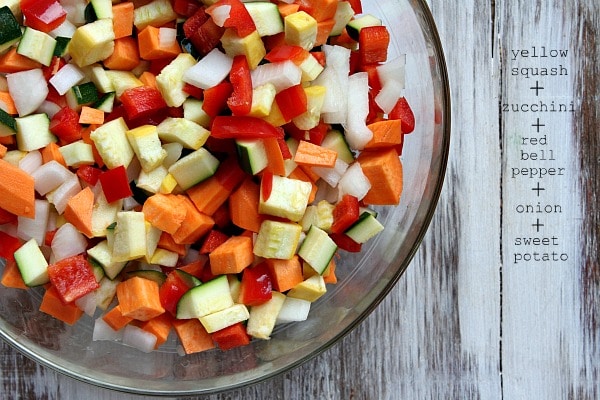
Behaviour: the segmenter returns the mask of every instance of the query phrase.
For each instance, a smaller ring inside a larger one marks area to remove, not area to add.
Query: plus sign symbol
[[[539,91],[544,89],[544,87],[540,86],[538,81],[536,79],[536,83],[535,86],[529,88],[532,90],[536,90],[535,91],[536,96],[539,96]]]

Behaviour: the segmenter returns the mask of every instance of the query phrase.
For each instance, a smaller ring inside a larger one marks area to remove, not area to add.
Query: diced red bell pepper
[[[247,36],[256,30],[255,23],[244,5],[240,0],[218,0],[217,2],[206,8],[206,12],[212,16],[216,9],[220,7],[230,7],[229,12],[229,16],[225,20],[223,24],[223,28],[231,28],[235,29],[238,35],[243,38]]]
[[[47,33],[53,30],[62,24],[65,20],[67,16],[67,13],[58,0],[22,0],[20,3],[20,7],[25,19],[26,25],[34,29]]]
[[[57,56],[53,57],[49,66],[43,66],[42,68],[43,74],[46,80],[48,80],[58,72],[62,67],[66,65],[66,61],[63,59]]]
[[[106,171],[98,177],[104,194],[109,203],[128,197],[132,196],[132,192],[127,175],[127,172],[123,165]]]
[[[336,244],[340,249],[350,252],[361,252],[362,244],[356,242],[344,233],[330,233],[330,237]]]
[[[293,156],[286,141],[285,142],[285,137],[282,130],[282,134],[279,136],[277,136],[277,141],[279,145],[283,159],[286,160],[292,159]]]
[[[321,145],[327,133],[331,129],[330,125],[325,123],[321,121],[316,127],[312,128],[308,131],[309,137],[309,142],[317,145]]]
[[[247,333],[246,328],[241,322],[222,329],[211,334],[213,340],[221,350],[226,351],[238,347],[244,346],[250,344],[250,337]]]
[[[298,84],[283,90],[276,94],[275,99],[283,117],[287,121],[304,113],[307,109],[307,97],[302,85]]]
[[[200,28],[210,17],[205,11],[205,6],[201,6],[190,16],[185,20],[182,26],[183,32],[188,39],[200,29]]]
[[[297,65],[304,61],[309,54],[308,50],[307,50],[302,47],[294,45],[289,45],[286,44],[277,46],[269,51],[264,58],[268,61],[273,63],[276,62],[280,62],[290,60]]]
[[[390,36],[386,26],[375,26],[365,27],[360,30],[359,37],[359,61],[361,66],[369,64],[384,62],[387,60],[387,54],[390,41]]]
[[[173,10],[178,14],[185,17],[191,17],[201,6],[197,0],[173,0]]]
[[[362,8],[362,4],[361,0],[349,0],[349,2],[355,14],[361,14],[363,13]]]
[[[261,184],[261,194],[263,202],[265,202],[269,199],[272,192],[273,182],[273,174],[270,170],[266,170],[262,173]]]
[[[205,112],[211,117],[216,117],[220,113],[227,108],[227,101],[233,90],[231,83],[224,81],[204,91],[204,99],[202,107]]]
[[[85,182],[91,186],[95,186],[98,181],[99,177],[102,173],[101,169],[94,167],[90,165],[81,165],[77,170],[77,176]]]
[[[52,229],[54,230],[47,231],[44,238],[44,244],[47,246],[51,246],[53,240],[55,236],[58,229]]]
[[[220,40],[223,35],[225,28],[217,26],[214,21],[209,18],[194,32],[188,38],[200,56],[204,56],[220,44]]]
[[[197,99],[202,100],[203,98],[203,89],[187,83],[184,83],[183,91],[193,97]]]
[[[244,269],[242,276],[240,287],[240,291],[238,299],[239,302],[248,306],[252,306],[259,305],[264,303],[272,298],[272,281],[269,272],[268,266],[264,263],[260,263],[255,266]]]
[[[348,194],[344,194],[339,202],[335,206],[333,212],[333,222],[331,228],[331,233],[342,233],[355,222],[359,219],[360,207],[358,198]]]
[[[1,208],[0,209],[0,225],[12,223],[16,223],[18,221],[18,217],[16,215],[9,212]]]
[[[251,110],[253,89],[249,65],[245,55],[238,55],[234,57],[232,67],[230,72],[229,79],[233,89],[233,91],[227,102],[227,104],[233,114],[238,116],[247,115]]]
[[[120,100],[124,107],[127,117],[131,120],[150,116],[168,107],[159,90],[150,86],[141,86],[139,87],[131,88],[124,91],[120,98]]]
[[[401,97],[393,108],[388,115],[390,119],[401,119],[401,131],[405,134],[413,132],[415,125],[415,119],[414,114],[406,98]]]
[[[177,304],[182,296],[191,288],[195,285],[191,276],[184,272],[176,269],[167,274],[165,281],[161,285],[159,289],[159,296],[162,307],[173,315],[176,315]]]
[[[92,269],[86,258],[82,255],[76,255],[59,261],[48,266],[47,270],[50,281],[57,291],[64,304],[70,303],[98,288],[99,286]]]
[[[79,113],[68,107],[64,107],[56,113],[51,119],[49,128],[51,132],[59,138],[62,144],[68,144],[82,139],[82,127],[79,123]]]
[[[218,116],[212,121],[211,132],[211,136],[220,139],[246,139],[272,137],[279,137],[280,131],[268,122],[256,117],[244,116]]]
[[[220,245],[229,239],[229,236],[222,232],[214,229],[211,229],[204,239],[201,247],[199,251],[200,254],[208,254],[218,247]]]
[[[4,232],[0,231],[0,257],[10,261],[14,260],[14,252],[20,248],[22,244],[21,240],[8,234]]]

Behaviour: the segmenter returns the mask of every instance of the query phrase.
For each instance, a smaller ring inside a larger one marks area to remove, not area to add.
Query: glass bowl
[[[406,53],[406,96],[412,107],[417,121],[415,132],[405,136],[402,158],[404,169],[404,189],[399,207],[378,209],[380,218],[386,229],[363,247],[363,252],[356,254],[345,253],[336,270],[338,285],[328,285],[328,293],[314,304],[307,321],[278,326],[269,341],[255,340],[248,346],[224,352],[217,350],[185,356],[177,354],[175,339],[171,339],[157,351],[148,354],[113,342],[91,342],[93,318],[83,318],[72,328],[38,311],[42,293],[36,289],[25,291],[0,287],[0,335],[5,341],[30,358],[63,374],[94,385],[131,393],[170,396],[214,393],[258,382],[286,371],[310,359],[334,344],[366,318],[391,289],[406,269],[419,246],[434,212],[441,189],[448,155],[450,132],[450,112],[449,87],[443,52],[431,13],[424,0],[362,0],[363,12],[382,17],[391,34],[389,60]]]

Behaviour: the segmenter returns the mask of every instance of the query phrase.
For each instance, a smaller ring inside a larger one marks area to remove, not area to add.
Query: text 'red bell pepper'
[[[218,116],[213,119],[211,130],[211,136],[220,139],[258,139],[268,137],[279,137],[280,131],[268,122],[256,117],[244,116]]]
[[[250,113],[252,104],[252,96],[253,90],[250,69],[245,55],[238,55],[234,57],[232,67],[230,72],[229,79],[233,89],[233,91],[227,102],[227,104],[233,114],[241,116]]]
[[[244,269],[240,285],[239,302],[248,306],[254,306],[264,303],[272,298],[272,283],[266,263],[260,263],[255,266]]]
[[[71,256],[48,266],[47,270],[50,281],[57,291],[61,299],[65,304],[72,302],[98,288],[99,286],[92,269],[86,258],[82,255]]]
[[[128,179],[126,170],[123,165],[115,168],[107,170],[100,175],[99,179],[102,189],[107,201],[110,203],[133,195]]]
[[[20,7],[25,19],[27,26],[40,31],[47,33],[53,30],[62,24],[66,20],[67,13],[58,0],[22,0],[20,3]]]

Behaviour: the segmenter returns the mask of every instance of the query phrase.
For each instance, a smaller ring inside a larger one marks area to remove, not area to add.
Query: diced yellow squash
[[[167,118],[159,124],[157,128],[159,138],[165,142],[178,142],[186,148],[196,150],[203,146],[210,135],[210,131],[195,122],[182,118]]]
[[[260,118],[264,117],[268,117],[271,112],[272,106],[273,105],[276,93],[276,87],[271,83],[267,83],[253,89],[251,110],[249,115]]]
[[[308,301],[313,302],[320,298],[320,297],[326,293],[326,286],[323,276],[318,274],[317,275],[313,275],[304,281],[300,283],[290,290],[287,294],[289,297],[303,299]]]
[[[143,6],[137,7],[134,11],[134,26],[140,31],[150,25],[156,27],[160,27],[171,21],[175,20],[177,18],[177,14],[175,13],[169,0],[156,0]]]
[[[263,42],[258,32],[256,31],[242,38],[238,36],[234,29],[227,29],[221,38],[222,46],[228,56],[233,57],[237,55],[245,55],[249,65],[250,69],[255,69],[266,54],[266,50]]]
[[[307,99],[307,111],[293,119],[294,124],[301,130],[309,130],[315,127],[319,124],[321,117],[321,112],[324,102],[326,92],[326,88],[323,86],[316,85],[305,87],[304,89]]]
[[[158,88],[168,106],[173,107],[179,107],[184,103],[188,96],[189,95],[182,90],[185,84],[183,81],[183,75],[186,70],[196,64],[196,60],[188,53],[181,53],[165,67],[162,70],[156,78]]]
[[[146,172],[152,171],[160,165],[167,155],[166,151],[162,148],[158,133],[157,127],[153,125],[144,125],[130,130],[128,130],[126,134],[129,142],[141,165],[142,169]]]
[[[123,118],[120,118],[107,122],[93,131],[90,135],[91,140],[93,141],[97,150],[107,167],[111,169],[123,165],[126,169],[134,156],[134,152],[127,138],[126,134],[129,129],[126,124]]]
[[[304,11],[299,11],[289,15],[284,18],[284,32],[286,43],[290,45],[297,45],[307,50],[313,49],[317,36],[317,21],[310,15]]]
[[[114,261],[127,261],[139,258],[146,255],[146,221],[142,212],[132,211],[122,211],[117,214],[116,221],[116,226],[114,230],[114,240],[112,257]]]
[[[86,66],[104,60],[112,54],[114,50],[114,42],[115,38],[112,19],[100,19],[93,22],[81,26],[77,28],[70,41],[68,47],[68,53],[76,64],[80,67]]]
[[[265,220],[261,224],[254,246],[253,251],[255,255],[266,258],[291,259],[296,253],[302,230],[302,226],[298,224],[290,222],[282,222],[269,220]]]

